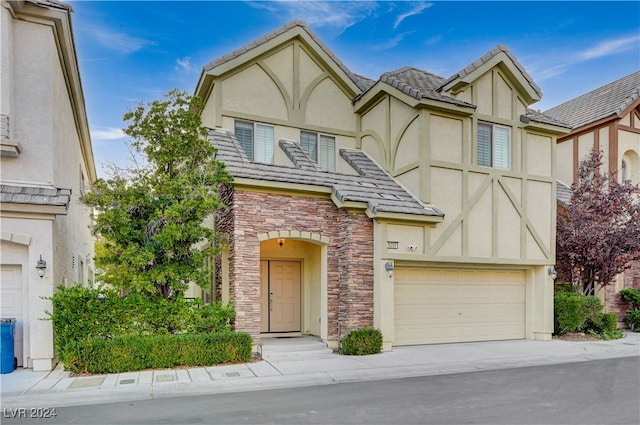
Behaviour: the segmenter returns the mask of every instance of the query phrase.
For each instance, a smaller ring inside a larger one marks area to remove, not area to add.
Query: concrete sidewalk
[[[624,339],[609,341],[595,341],[577,342],[556,340],[550,341],[536,341],[522,340],[398,347],[389,352],[368,356],[344,356],[335,354],[317,339],[309,337],[278,339],[263,339],[263,361],[233,365],[145,371],[81,377],[73,377],[59,367],[51,372],[34,372],[22,369],[0,376],[2,408],[54,407],[174,397],[260,390],[435,375],[567,363],[635,356],[640,362],[640,333],[627,333]]]

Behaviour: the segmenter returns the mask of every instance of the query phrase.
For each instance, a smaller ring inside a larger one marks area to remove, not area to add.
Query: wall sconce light
[[[277,241],[279,246],[282,247],[283,247],[285,240],[283,239],[278,239]]]
[[[385,264],[385,270],[387,271],[388,275],[390,278],[393,277],[394,265],[392,261],[387,261]]]
[[[552,266],[548,268],[548,274],[554,281],[557,277],[557,272],[554,266]]]
[[[43,278],[46,268],[46,261],[43,260],[41,255],[40,254],[40,259],[38,260],[36,265],[35,267],[40,278]]]

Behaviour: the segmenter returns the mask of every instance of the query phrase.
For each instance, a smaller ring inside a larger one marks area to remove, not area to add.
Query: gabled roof
[[[472,73],[480,68],[486,63],[490,62],[494,58],[502,54],[507,56],[533,90],[540,99],[542,96],[542,92],[539,86],[533,81],[532,77],[528,74],[524,68],[506,46],[502,45],[497,45],[495,48],[486,53],[481,57],[450,77],[439,86],[439,90],[443,90],[455,84],[456,81],[463,80]]]
[[[613,116],[620,116],[630,106],[640,98],[640,70],[627,76],[598,88],[559,105],[544,112],[544,114],[569,123],[573,129],[578,128],[605,118]]]
[[[226,63],[256,49],[261,46],[283,34],[293,29],[298,28],[305,32],[320,48],[349,78],[362,92],[370,86],[370,80],[351,72],[342,62],[302,20],[293,20],[265,35],[244,45],[228,54],[214,60],[204,66],[200,80],[202,80],[205,74]]]
[[[279,145],[298,166],[290,167],[248,161],[235,135],[229,132],[217,129],[209,131],[209,139],[217,149],[217,159],[225,163],[227,171],[236,179],[241,178],[262,181],[307,185],[311,188],[316,187],[324,187],[340,205],[348,202],[363,203],[371,215],[388,213],[415,216],[417,220],[429,217],[439,221],[444,215],[439,209],[420,203],[379,167],[363,152],[343,149],[339,152],[341,157],[357,171],[359,175],[350,175],[322,170],[314,166],[310,167],[308,157],[296,142],[280,141]]]

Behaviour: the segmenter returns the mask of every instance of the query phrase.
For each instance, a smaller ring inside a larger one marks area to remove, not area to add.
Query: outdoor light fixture
[[[279,246],[282,247],[283,247],[284,243],[284,239],[278,239],[277,241]]]
[[[387,272],[390,278],[393,277],[394,265],[392,261],[387,261],[385,264],[385,269]]]
[[[557,277],[557,272],[554,266],[552,266],[548,268],[548,274],[554,281]]]
[[[35,267],[40,278],[43,278],[46,268],[46,261],[43,260],[41,255],[40,254],[40,258],[37,262],[36,267]]]

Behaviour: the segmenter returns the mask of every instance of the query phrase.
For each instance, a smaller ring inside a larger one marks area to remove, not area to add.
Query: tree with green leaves
[[[571,198],[568,204],[558,208],[556,264],[559,280],[570,283],[586,295],[593,295],[602,287],[610,284],[618,274],[630,267],[632,261],[640,261],[640,187],[628,181],[619,183],[615,174],[601,172],[603,152],[594,149],[589,156],[579,164],[578,181],[571,186]]]
[[[214,230],[205,224],[205,219],[223,206],[216,191],[220,184],[229,183],[231,179],[223,164],[215,159],[215,149],[207,139],[208,130],[202,126],[200,112],[203,107],[202,100],[173,89],[162,99],[140,104],[134,109],[126,112],[123,118],[128,125],[124,132],[131,137],[132,165],[124,168],[113,165],[108,179],[97,179],[89,193],[82,198],[83,202],[94,209],[94,233],[101,239],[101,249],[96,252],[95,263],[102,271],[102,281],[126,292],[134,292],[171,299],[178,297],[192,283],[203,286],[207,283],[206,258],[217,253]]]

